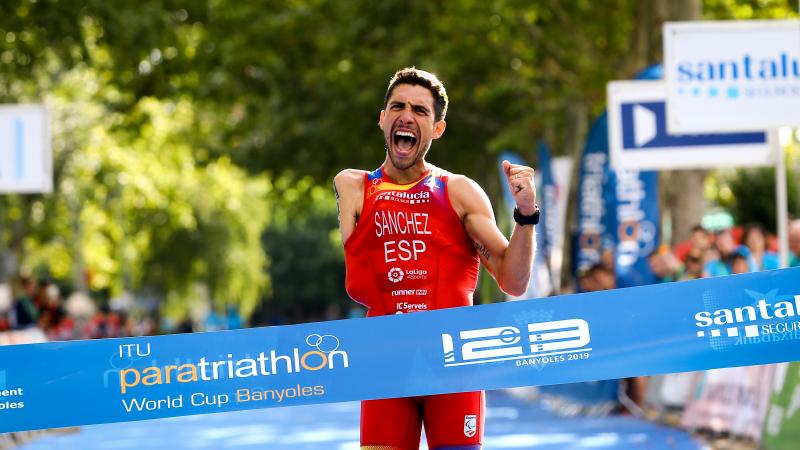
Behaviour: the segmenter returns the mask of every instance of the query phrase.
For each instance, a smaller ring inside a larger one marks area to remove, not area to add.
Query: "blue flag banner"
[[[613,241],[613,225],[608,227],[610,218],[607,196],[615,193],[614,183],[609,183],[610,176],[607,115],[604,113],[592,124],[580,162],[577,199],[578,207],[578,225],[576,240],[573,246],[574,257],[572,259],[575,265],[573,272],[578,273],[589,268],[600,260],[602,249]]]
[[[800,360],[800,267],[780,270],[598,292],[380,317],[205,333],[6,346],[0,348],[0,432],[151,419],[249,409],[434,394],[535,385],[556,384]]]
[[[614,195],[609,204],[614,211],[613,224],[615,231],[615,269],[618,287],[630,287],[654,283],[655,279],[648,264],[648,256],[656,249],[660,242],[660,217],[658,179],[658,172],[621,169],[623,170],[612,171]],[[662,75],[660,65],[654,65],[637,74],[636,79],[659,79]],[[606,137],[609,132],[606,127]]]
[[[658,186],[658,173],[653,171],[644,171],[621,169],[614,173],[616,189],[614,209],[616,222],[615,269],[618,287],[627,287],[638,286],[655,282],[654,276],[648,264],[648,257],[656,248],[660,240],[660,216]]]
[[[659,229],[660,217],[657,172],[632,170],[612,170],[609,163],[608,115],[604,112],[592,125],[581,161],[578,200],[578,224],[575,274],[585,270],[600,261],[603,251],[613,249],[615,273],[618,287],[631,287],[655,282],[647,261],[649,254],[658,246],[660,237]],[[657,65],[648,68],[637,75],[636,79],[656,79],[661,77],[661,67]]]
[[[552,247],[556,239],[556,216],[558,208],[556,201],[558,192],[553,172],[552,165],[551,151],[544,141],[540,141],[538,148],[538,167],[536,168],[541,177],[541,190],[538,195],[541,206],[540,215],[540,219],[537,236],[542,235],[537,244],[537,251],[541,253],[547,262],[547,266],[552,270],[550,257],[552,253]]]

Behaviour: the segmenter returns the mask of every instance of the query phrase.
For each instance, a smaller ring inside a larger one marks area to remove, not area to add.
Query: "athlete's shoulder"
[[[451,204],[459,216],[463,218],[465,214],[475,211],[477,209],[484,209],[489,203],[488,197],[480,185],[469,177],[460,174],[448,173],[447,178],[448,178],[447,187]]]
[[[337,174],[334,178],[334,187],[338,195],[347,195],[353,193],[360,192],[363,188],[364,178],[367,171],[356,169],[344,169]]]
[[[452,173],[447,172],[448,184],[448,190],[452,193],[458,195],[470,196],[479,195],[485,195],[485,192],[479,184],[465,175]]]

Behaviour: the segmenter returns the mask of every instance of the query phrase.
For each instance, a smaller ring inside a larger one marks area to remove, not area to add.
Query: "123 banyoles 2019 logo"
[[[516,360],[517,366],[560,362],[570,360],[588,359],[591,348],[587,347],[590,341],[589,323],[582,319],[568,319],[556,321],[530,323],[522,330],[515,326],[506,326],[460,331],[456,334],[443,333],[442,338],[445,367],[479,364]]]

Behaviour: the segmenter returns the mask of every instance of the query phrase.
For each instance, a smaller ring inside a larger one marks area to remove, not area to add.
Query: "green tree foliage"
[[[352,307],[344,288],[344,259],[337,219],[337,210],[332,190],[327,186],[317,186],[309,175],[298,180],[288,173],[277,180],[270,195],[270,204],[274,205],[272,222],[263,236],[263,244],[271,259],[269,274],[272,285],[273,299],[272,304],[264,306],[263,319],[276,314],[282,315],[291,322],[300,322],[308,319],[319,320],[326,317],[326,313],[334,309],[341,313]],[[329,317],[338,315],[332,312]]]
[[[251,176],[222,155],[198,164],[192,143],[204,129],[190,98],[182,96],[160,99],[149,97],[131,97],[105,80],[101,70],[80,63],[68,70],[58,70],[58,77],[48,73],[49,65],[32,72],[33,80],[16,80],[9,84],[18,101],[40,101],[46,104],[52,117],[55,176],[55,192],[47,195],[1,197],[0,226],[5,231],[2,245],[19,251],[21,264],[60,279],[81,283],[84,271],[93,290],[108,290],[111,295],[148,289],[166,301],[164,309],[184,312],[199,283],[206,286],[217,305],[235,305],[248,317],[269,287],[265,256],[260,244],[269,216],[267,197],[270,186],[265,178]],[[121,101],[130,105],[123,109],[115,108]],[[54,69],[61,61],[52,60]],[[97,48],[91,54],[103,54]]]
[[[208,284],[213,298],[220,302],[240,305],[245,313],[252,311],[267,285],[265,256],[259,246],[261,233],[269,217],[266,196],[270,187],[265,179],[252,178],[223,157],[200,167],[195,161],[192,148],[185,143],[184,137],[196,121],[191,103],[187,101],[162,101],[143,97],[127,115],[115,113],[81,95],[82,86],[92,85],[92,72],[77,70],[65,79],[69,86],[56,86],[55,94],[45,99],[58,124],[70,123],[70,118],[85,131],[71,134],[87,137],[69,155],[54,194],[32,203],[32,225],[26,244],[26,259],[31,265],[45,267],[59,278],[67,276],[63,269],[74,264],[63,244],[78,239],[83,261],[95,288],[128,289],[155,288],[177,302],[186,300],[191,294],[194,283]],[[70,134],[70,130],[57,130],[54,139],[57,143],[62,134]],[[59,97],[58,90],[70,92],[71,100]]]
[[[383,160],[383,141],[376,125],[388,79],[397,68],[414,65],[440,74],[452,98],[446,135],[432,146],[430,161],[477,179],[495,199],[501,190],[494,165],[499,150],[519,151],[534,162],[535,141],[545,135],[559,155],[575,130],[574,110],[597,113],[604,107],[606,81],[629,77],[641,67],[627,67],[626,58],[637,47],[637,19],[652,3],[632,0],[588,1],[457,0],[355,1],[293,0],[280,1],[180,0],[121,2],[102,0],[10,0],[0,3],[0,102],[45,102],[53,113],[56,193],[43,196],[7,196],[0,199],[0,245],[22,253],[27,263],[66,277],[75,266],[90,270],[92,286],[115,290],[154,287],[168,298],[185,299],[196,283],[207,284],[218,303],[239,303],[249,312],[261,296],[318,312],[322,304],[343,299],[340,244],[331,238],[335,205],[329,191],[331,177],[344,167],[374,168]],[[795,17],[796,3],[785,0],[705,0],[708,18]],[[268,229],[262,241],[271,258],[272,286],[264,272],[266,257],[258,243],[271,218],[289,212]],[[311,245],[316,258],[299,257]],[[272,191],[270,181],[286,185]]]
[[[768,230],[773,233],[777,232],[776,188],[775,183],[775,170],[771,168],[745,169],[736,170],[732,176],[724,182],[728,189],[725,195],[719,195],[716,200],[721,205],[730,210],[737,224],[760,223]],[[793,217],[800,217],[800,184],[790,168],[787,168],[787,181],[789,214]]]
[[[798,3],[796,0],[704,0],[704,14],[708,19],[723,20],[776,19],[789,19],[797,17]]]
[[[212,130],[203,144],[214,154],[230,154],[234,162],[254,172],[295,170],[322,180],[330,178],[343,166],[373,167],[381,160],[383,141],[375,126],[387,80],[396,69],[413,64],[438,73],[449,86],[452,104],[448,137],[437,143],[433,157],[455,170],[478,176],[501,148],[529,153],[545,126],[564,125],[564,106],[572,101],[588,101],[600,105],[605,97],[605,82],[621,71],[621,57],[631,46],[630,32],[636,3],[631,0],[615,0],[610,3],[547,1],[533,4],[517,0],[432,2],[421,0],[401,2],[328,2],[317,0],[285,2],[237,2],[221,0],[199,2],[159,1],[140,3],[89,1],[79,6],[68,2],[20,0],[16,8],[9,7],[4,30],[21,30],[30,45],[14,50],[14,61],[23,59],[36,66],[50,50],[68,65],[80,62],[104,69],[104,75],[131,96],[117,106],[130,108],[138,98],[190,95]]]

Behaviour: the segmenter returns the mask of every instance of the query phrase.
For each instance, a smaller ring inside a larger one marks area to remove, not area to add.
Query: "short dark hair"
[[[735,251],[727,257],[727,261],[726,262],[731,265],[736,261],[738,260],[742,260],[748,263],[749,265],[749,260],[746,254],[745,254],[740,251]]]
[[[765,228],[761,224],[757,223],[750,223],[746,225],[743,233],[741,242],[745,245],[750,234],[754,232],[759,232],[766,240],[767,234]]]
[[[446,115],[449,101],[444,85],[435,74],[418,69],[412,66],[398,70],[391,79],[384,98],[384,109],[387,107],[389,99],[395,87],[401,84],[418,85],[427,88],[432,94],[434,101],[434,121],[437,122],[444,119]]]

